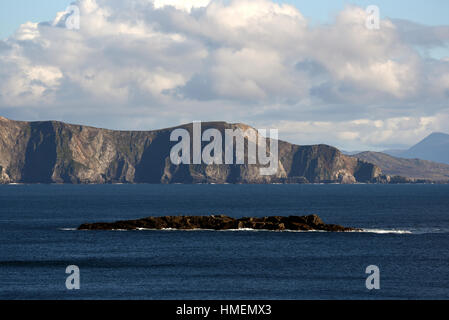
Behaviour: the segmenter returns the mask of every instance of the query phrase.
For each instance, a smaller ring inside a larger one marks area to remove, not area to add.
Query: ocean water
[[[449,299],[449,185],[10,185],[0,187],[0,299]],[[363,228],[366,232],[346,233],[242,231],[75,231],[81,223],[140,218],[148,216],[225,214],[234,217],[280,215],[304,215],[319,214],[325,222]],[[367,290],[365,268],[374,264],[380,268],[380,290]],[[66,290],[66,270],[70,264],[80,267],[80,290]]]

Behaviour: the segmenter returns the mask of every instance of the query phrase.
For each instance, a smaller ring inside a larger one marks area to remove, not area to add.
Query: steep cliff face
[[[27,146],[31,136],[31,127],[29,123],[12,121],[0,117],[0,183],[6,183],[22,181],[22,174],[26,159]]]
[[[409,179],[407,182],[421,182],[430,181],[442,183],[447,183],[449,180],[449,164],[438,163],[425,160],[400,158],[394,157],[384,153],[374,152],[363,152],[352,156],[354,157],[374,164],[380,167],[385,175],[390,176],[390,180],[395,179],[402,183],[405,176]]]
[[[227,165],[173,165],[170,159],[170,150],[178,142],[170,142],[170,133],[177,128],[182,128],[192,133],[193,129],[192,124],[155,131],[116,131],[56,122],[21,122],[9,120],[0,117],[0,183],[181,183],[289,183],[293,182],[306,183],[332,182],[347,183],[374,181],[381,173],[380,169],[374,165],[358,159],[346,156],[336,149],[327,145],[305,146],[298,146],[279,140],[279,157],[277,174],[270,176],[260,175],[261,164]],[[224,129],[240,129],[245,130],[250,127],[242,124],[230,124],[222,122],[202,123],[203,132],[211,127],[218,130],[224,135]]]

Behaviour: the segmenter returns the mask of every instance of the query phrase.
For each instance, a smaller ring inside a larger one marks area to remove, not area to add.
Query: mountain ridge
[[[418,159],[436,162],[440,163],[449,164],[449,134],[444,133],[440,132],[433,132],[422,140],[408,149],[404,150],[386,150],[382,153],[388,154],[392,156],[410,159]]]
[[[379,152],[366,151],[353,155],[353,157],[372,163],[381,168],[383,173],[386,175],[396,177],[407,177],[416,180],[420,180],[423,182],[434,182],[445,183],[449,182],[449,165],[420,159],[410,159],[391,156],[391,155]]]
[[[55,121],[43,121],[31,122],[10,120],[2,117],[0,121],[0,183],[339,183],[378,182],[383,179],[380,168],[368,162],[343,155],[338,149],[325,145],[300,146],[279,140],[279,169],[276,175],[270,176],[259,175],[260,164],[250,165],[173,165],[170,161],[170,149],[177,142],[170,142],[170,131],[181,127],[192,133],[193,125],[189,124],[149,131],[132,131],[104,129]],[[250,128],[247,124],[232,124],[224,122],[206,122],[202,124],[203,131],[213,127],[222,133],[225,129]]]

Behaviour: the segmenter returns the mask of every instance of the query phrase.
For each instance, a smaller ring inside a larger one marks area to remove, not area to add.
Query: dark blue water
[[[93,185],[87,186],[55,185],[0,186],[0,299],[347,299],[449,299],[449,186],[445,185],[135,185]],[[279,215],[302,215],[318,213],[325,222],[366,228],[371,232],[353,233],[309,233],[249,231],[229,232],[194,231],[73,231],[82,223],[165,215],[195,215],[226,214],[233,217]],[[365,288],[365,267],[376,264],[380,269],[381,290],[370,291]],[[81,271],[81,290],[69,291],[65,286],[67,265],[78,265]]]

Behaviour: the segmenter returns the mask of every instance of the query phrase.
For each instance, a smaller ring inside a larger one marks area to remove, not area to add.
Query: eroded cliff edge
[[[338,149],[325,145],[300,146],[279,140],[279,170],[275,176],[262,176],[259,171],[260,165],[173,165],[170,160],[170,151],[175,142],[170,142],[170,133],[176,128],[170,128],[152,131],[115,131],[53,121],[41,122],[27,122],[15,121],[0,117],[0,183],[172,183],[337,183],[382,182],[382,173],[379,167],[365,161],[344,155]],[[243,124],[231,124],[223,122],[202,123],[203,130],[214,128],[223,133],[225,129],[250,128]],[[192,131],[192,123],[176,127]]]

